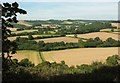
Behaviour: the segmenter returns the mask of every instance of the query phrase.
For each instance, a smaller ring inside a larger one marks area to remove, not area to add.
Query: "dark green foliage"
[[[32,34],[29,34],[28,36],[28,40],[33,40],[33,38]]]
[[[40,51],[38,50],[43,51],[58,50],[68,49],[75,48],[91,47],[110,47],[114,46],[115,47],[119,47],[120,46],[118,42],[120,41],[117,41],[111,38],[109,38],[105,41],[100,40],[97,36],[95,39],[91,39],[93,38],[86,40],[88,41],[83,41],[80,39],[78,43],[71,43],[59,42],[49,43],[45,43],[42,41],[37,42],[32,40],[33,41],[26,39],[28,38],[23,38],[17,37],[15,41],[18,45],[18,49],[21,50],[35,50]]]
[[[116,55],[115,55],[108,57],[106,60],[106,64],[108,64],[110,66],[114,66],[118,65],[118,64],[120,61],[120,56]]]
[[[16,52],[17,46],[16,42],[12,41],[9,41],[7,38],[11,35],[11,31],[7,28],[12,27],[13,27],[12,23],[16,23],[18,22],[17,17],[17,13],[21,14],[25,14],[28,13],[24,10],[19,8],[19,6],[17,2],[11,3],[12,4],[5,2],[7,3],[3,3],[2,6],[2,17],[1,15],[2,23],[2,67],[3,73],[11,68],[10,67],[10,66],[15,67],[17,66],[15,61],[12,61],[11,58],[13,56],[10,56],[10,52],[11,54],[15,54]],[[5,58],[5,53],[7,54],[7,58]]]
[[[34,81],[46,81],[50,82],[54,80],[55,82],[58,81],[70,81],[68,82],[75,81],[73,82],[77,81],[84,82],[86,81],[95,82],[99,81],[104,82],[104,81],[109,82],[117,82],[119,83],[120,81],[120,75],[119,71],[120,67],[120,64],[116,65],[108,66],[104,63],[100,62],[94,62],[90,65],[84,64],[79,66],[79,65],[75,67],[76,66],[70,66],[70,67],[66,65],[64,61],[61,61],[61,63],[57,63],[55,62],[51,63],[46,61],[41,63],[36,66],[32,67],[30,66],[26,66],[26,67],[22,65],[22,66],[19,64],[18,65],[13,67],[13,66],[10,65],[10,69],[8,71],[4,72],[3,76],[3,80],[4,82],[7,81],[11,82],[20,81],[25,81],[29,82]],[[15,59],[16,63],[18,63],[17,61],[16,61]],[[21,63],[23,61],[22,59]],[[113,55],[112,57],[114,57]],[[13,64],[12,62],[11,64]],[[28,60],[27,61],[28,63]]]
[[[112,27],[111,32],[114,32],[114,28],[113,29]]]
[[[16,49],[16,44],[17,43],[13,42],[10,41],[6,38],[11,35],[11,31],[7,28],[9,27],[13,27],[12,23],[17,23],[18,22],[17,17],[17,13],[24,14],[28,13],[24,10],[19,8],[19,6],[17,2],[11,3],[12,4],[5,2],[7,3],[3,3],[2,6],[2,18],[1,16],[2,20],[2,46],[3,44],[2,49],[2,57],[4,60],[5,56],[4,58],[4,53],[7,53],[8,54],[8,58],[9,56],[10,51],[13,53],[15,53]]]
[[[26,58],[26,59],[21,60],[19,63],[20,66],[29,67],[33,67],[35,65],[33,64]]]

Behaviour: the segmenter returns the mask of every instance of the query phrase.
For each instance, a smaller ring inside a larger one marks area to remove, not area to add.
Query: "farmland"
[[[73,49],[67,50],[53,51],[44,52],[42,53],[44,56],[45,60],[52,62],[55,62],[60,63],[60,61],[65,61],[66,64],[70,66],[73,65],[89,64],[90,64],[94,61],[100,61],[105,62],[106,58],[109,56],[113,55],[118,54],[118,48],[81,48],[79,49]]]
[[[120,32],[107,33],[109,32],[93,32],[93,33],[79,34],[77,34],[78,39],[79,38],[82,38],[86,39],[99,37],[100,39],[104,41],[108,38],[110,37],[116,40],[118,40],[118,35],[119,37],[118,33]],[[72,35],[65,35],[69,37],[74,37],[74,35],[70,34]]]
[[[28,32],[32,32],[37,31],[39,30],[24,30],[20,31],[15,31],[11,33],[17,33],[15,34],[19,33]]]
[[[98,37],[102,40],[104,41],[108,38],[110,37],[116,40],[118,40],[118,34],[109,33],[105,32],[95,32],[93,33],[82,34],[78,34],[78,37],[81,38],[86,38],[86,39]]]
[[[18,51],[17,52],[15,55],[14,53],[12,59],[18,59],[18,61],[22,61],[20,60],[27,58],[33,63],[36,65],[42,62],[41,58],[40,57],[38,52],[37,51],[27,50],[22,50]]]
[[[28,38],[28,36],[16,36],[12,37],[7,38],[12,41],[15,40],[16,40],[17,37],[26,38]],[[32,35],[33,37],[37,37],[41,35]]]
[[[62,3],[33,3],[21,3],[14,2],[12,3],[6,2],[1,5],[2,9],[2,17],[1,21],[2,33],[1,38],[2,36],[2,50],[1,54],[2,62],[2,82],[9,83],[18,82],[30,82],[34,81],[39,82],[55,82],[59,81],[78,82],[82,83],[86,81],[95,82],[101,81],[104,82],[111,82],[120,83],[120,77],[119,73],[120,65],[120,57],[119,53],[120,43],[119,36],[120,36],[119,32],[119,28],[120,20],[111,20],[111,16],[113,16],[112,19],[116,19],[114,15],[109,15],[110,12],[108,8],[114,5],[115,7],[115,3],[108,5],[108,3],[98,5],[97,3],[91,4],[92,3],[87,4],[82,3],[82,5],[78,3],[67,4],[67,6]],[[95,7],[99,10],[104,12],[93,11]],[[22,17],[17,14],[29,14]],[[74,12],[68,11],[70,9],[74,9]],[[23,9],[18,5],[22,4]],[[36,12],[37,8],[40,10]],[[104,8],[106,10],[100,10]],[[78,8],[82,8],[79,11]],[[29,10],[24,10],[24,8]],[[95,14],[99,14],[98,16]],[[19,21],[16,19],[20,19]],[[1,70],[0,73],[1,75]]]
[[[23,20],[19,20],[18,24],[24,25],[27,26],[32,26],[30,23],[26,22]]]
[[[30,51],[32,48],[32,46],[37,48],[36,49],[39,49],[37,45],[38,42],[40,41],[44,41],[43,45],[44,44],[44,46],[40,48],[45,50],[42,51],[50,50],[53,49],[53,50],[57,49],[61,50],[59,51],[55,51],[43,52],[42,53],[44,56],[45,60],[52,62],[54,61],[59,62],[63,60],[70,66],[73,65],[85,64],[89,64],[94,61],[99,60],[97,61],[102,61],[104,62],[107,57],[111,55],[117,54],[117,47],[115,48],[108,47],[109,48],[84,48],[68,49],[68,47],[72,47],[71,43],[71,46],[67,45],[65,46],[67,47],[62,46],[62,44],[64,43],[61,43],[61,47],[54,44],[55,42],[73,43],[77,43],[72,46],[75,47],[80,47],[78,46],[77,45],[79,40],[79,39],[83,39],[81,40],[86,41],[90,39],[90,38],[94,38],[99,37],[102,41],[106,41],[107,39],[111,37],[113,39],[118,40],[118,29],[115,28],[113,32],[112,29],[109,23],[106,22],[106,24],[99,22],[97,23],[93,21],[84,21],[82,22],[78,20],[65,20],[61,21],[57,20],[49,20],[47,21],[20,21],[17,26],[20,28],[24,28],[22,29],[24,30],[16,31],[17,28],[11,29],[12,30],[12,34],[16,34],[16,36],[12,36],[7,39],[13,40],[12,41],[16,39],[16,37],[27,38],[28,38],[29,33],[33,32],[32,35],[34,39],[29,41],[35,41],[37,42],[36,45],[30,44],[30,42],[27,42],[31,45],[30,48],[30,49],[19,51],[18,51],[17,55],[15,54],[13,58],[17,58],[19,61],[23,59],[24,58],[29,58],[33,63],[37,64],[41,62],[39,59],[37,51]],[[35,37],[46,36],[44,35],[49,36],[47,35],[52,36],[47,38],[45,37],[37,38]],[[64,36],[55,37],[51,37],[54,35],[62,35]],[[20,45],[21,49],[23,49],[24,45]],[[49,43],[54,46],[49,47],[49,44]],[[59,49],[63,49],[61,48],[65,49],[66,47],[66,50],[62,50]],[[29,55],[33,54],[34,56],[34,57]],[[36,28],[36,27],[42,27],[37,29]],[[25,28],[24,27],[24,26],[28,26]],[[109,27],[110,28],[105,28],[105,27]],[[81,26],[83,27],[85,28],[81,28]],[[20,33],[24,33],[25,34],[22,34]],[[98,26],[98,28],[95,27]],[[26,30],[27,27],[28,30]],[[46,44],[44,43],[48,43],[48,44]],[[27,45],[29,45],[28,44],[24,44]],[[19,56],[20,54],[21,56],[21,57]],[[76,33],[76,38],[75,36]],[[105,42],[103,45],[104,46]],[[103,53],[105,54],[100,54]],[[105,45],[107,46],[107,44]],[[78,31],[75,31],[76,30]],[[20,35],[17,35],[18,34]],[[34,48],[33,49],[35,50]],[[21,55],[22,54],[24,55]]]
[[[36,39],[35,41],[39,42],[40,41],[44,41],[45,43],[58,42],[62,42],[60,41],[66,42],[70,42],[77,43],[78,41],[78,39],[76,38],[64,37],[58,37],[56,38],[52,38],[40,39]]]
[[[65,62],[68,66],[86,64],[91,64],[93,62],[98,61],[105,62],[106,58],[110,56],[118,54],[118,48],[114,47],[110,47],[112,48],[86,48],[70,49],[66,50],[54,51],[43,52],[41,53],[43,58],[47,61],[51,62],[55,62],[60,63],[61,61],[65,61]],[[18,61],[23,60],[21,59],[27,58],[33,63],[36,65],[42,62],[42,61],[40,57],[38,52],[37,51],[27,50],[19,50],[21,51],[17,51],[17,54],[13,54],[13,58],[12,56],[13,59],[18,59]]]

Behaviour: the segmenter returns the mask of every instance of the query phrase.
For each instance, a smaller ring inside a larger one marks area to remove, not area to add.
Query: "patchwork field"
[[[64,60],[66,64],[70,66],[74,65],[89,64],[90,64],[94,61],[100,61],[104,62],[108,56],[112,56],[113,55],[118,54],[118,48],[110,47],[112,48],[86,48],[70,49],[66,50],[54,51],[42,52],[43,55],[46,61],[53,62],[61,63],[59,62],[63,60]]]
[[[19,33],[28,32],[32,32],[37,31],[39,30],[24,30],[20,31],[15,31],[11,33],[17,33],[15,34]]]
[[[78,39],[76,38],[64,37],[57,37],[55,38],[51,38],[39,39],[34,40],[38,42],[40,41],[44,41],[46,43],[51,42],[49,43],[54,42],[62,42],[60,41],[66,42],[70,42],[77,43],[78,41]]]
[[[17,51],[17,53],[12,55],[13,56],[12,59],[18,59],[18,61],[20,61],[25,58],[27,58],[33,63],[36,65],[42,62],[42,61],[40,57],[38,52],[37,51],[27,50],[20,50],[22,51]]]
[[[109,33],[105,32],[95,32],[93,33],[82,34],[78,34],[78,37],[81,38],[86,38],[86,39],[98,37],[102,40],[104,41],[108,38],[110,37],[116,40],[118,40],[118,34]],[[120,35],[119,34],[119,36],[120,36]]]
[[[23,20],[19,20],[18,24],[21,24],[27,26],[32,26],[30,23],[26,22]]]
[[[13,37],[8,37],[9,41],[10,39],[11,41],[16,40],[17,37],[26,38],[28,38],[28,36],[17,36]],[[31,35],[34,37],[41,36],[39,35]]]
[[[17,31],[18,28],[7,28],[12,31],[12,32]]]

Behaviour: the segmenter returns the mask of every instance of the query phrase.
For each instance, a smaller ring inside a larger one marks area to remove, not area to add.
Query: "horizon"
[[[118,21],[120,20],[112,19],[114,20],[106,19],[103,20],[99,19],[94,20],[96,19],[27,19],[29,20],[33,20],[31,21],[35,20],[39,21],[40,20],[44,21],[55,20],[62,20],[60,21],[69,20],[75,20],[88,21],[98,21],[96,20],[101,21]],[[26,19],[24,20],[23,18],[24,22]],[[19,20],[20,20],[20,19],[19,18]],[[22,21],[22,20],[21,19],[21,21]]]

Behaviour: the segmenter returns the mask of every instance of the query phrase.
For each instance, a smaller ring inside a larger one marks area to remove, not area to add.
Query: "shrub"
[[[108,57],[106,60],[106,64],[110,66],[114,66],[118,65],[118,61],[120,61],[120,59],[119,55],[115,55]]]
[[[29,67],[33,67],[35,65],[31,63],[33,62],[28,61],[30,60],[26,58],[26,59],[21,60],[19,63],[20,66]]]

